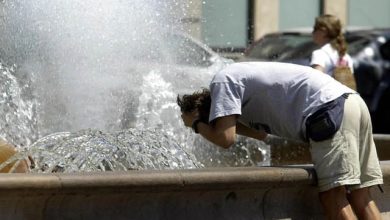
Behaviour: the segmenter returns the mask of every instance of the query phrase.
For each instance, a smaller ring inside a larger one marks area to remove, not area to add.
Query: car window
[[[247,53],[246,56],[253,58],[267,60],[275,60],[279,58],[283,53],[311,41],[311,36],[307,35],[292,34],[290,35],[270,35],[266,36],[253,46],[251,48]]]
[[[285,61],[303,59],[310,59],[313,51],[321,47],[319,46],[312,41],[307,41],[309,42],[305,42],[292,49],[285,52],[280,56],[278,60],[281,61]]]
[[[176,34],[168,34],[166,43],[167,45],[166,49],[170,57],[175,64],[183,65],[196,66],[210,66],[211,64],[210,60],[211,54],[206,50],[190,39],[182,35]]]
[[[368,37],[362,36],[349,36],[345,38],[348,44],[348,54],[352,56],[355,56],[370,44],[370,40]]]

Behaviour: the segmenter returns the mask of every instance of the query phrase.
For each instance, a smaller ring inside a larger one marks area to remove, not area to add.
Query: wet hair
[[[314,31],[315,30],[319,30],[317,29],[323,30],[327,33],[327,37],[330,39],[330,43],[334,49],[335,48],[338,52],[340,58],[341,58],[346,54],[347,48],[347,44],[344,37],[342,30],[342,25],[340,20],[335,16],[327,14],[319,16],[315,19]]]
[[[189,113],[194,111],[197,110],[199,114],[199,118],[202,122],[207,123],[209,118],[211,103],[211,99],[210,92],[208,89],[204,88],[200,91],[197,91],[192,94],[187,94],[180,97],[180,95],[177,96],[177,103],[179,106],[182,113]]]

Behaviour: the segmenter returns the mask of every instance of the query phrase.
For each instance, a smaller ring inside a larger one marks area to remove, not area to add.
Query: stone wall
[[[0,219],[100,219],[187,219],[221,220],[232,219],[323,219],[323,214],[318,200],[314,174],[312,166],[287,166],[281,167],[218,168],[193,170],[149,171],[110,172],[92,173],[58,174],[0,174]],[[383,162],[382,167],[385,178],[384,193],[380,193],[376,187],[371,190],[385,220],[390,217],[390,163]]]

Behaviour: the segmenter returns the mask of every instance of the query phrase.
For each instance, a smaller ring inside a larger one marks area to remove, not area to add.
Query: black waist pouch
[[[343,117],[345,99],[349,96],[346,94],[330,102],[323,104],[323,106],[313,114],[309,116],[305,123],[306,127],[306,133],[307,137],[315,141],[322,141],[331,138],[339,129],[341,125]]]

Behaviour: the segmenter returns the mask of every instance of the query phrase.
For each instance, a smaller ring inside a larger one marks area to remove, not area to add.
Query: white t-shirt
[[[210,122],[219,117],[231,115],[239,115],[238,121],[252,128],[260,130],[262,129],[269,133],[283,137],[298,140],[305,140],[305,122],[308,116],[314,113],[323,104],[333,100],[345,93],[354,93],[354,91],[338,82],[331,77],[321,72],[310,67],[284,63],[270,62],[244,62],[230,65],[215,75],[210,85],[211,99],[212,99],[209,120]]]
[[[332,76],[333,72],[333,70],[338,62],[339,58],[338,52],[329,43],[318,49],[312,52],[311,62],[310,65],[318,65],[324,68],[325,73],[326,73],[331,76]],[[353,74],[353,61],[349,54],[345,54],[343,58],[347,63]]]

